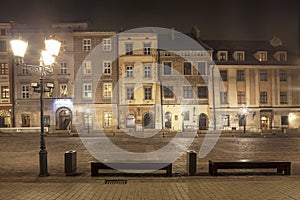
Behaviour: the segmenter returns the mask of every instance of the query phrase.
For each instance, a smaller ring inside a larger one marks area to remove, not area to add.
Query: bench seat
[[[115,169],[115,168],[121,170],[141,170],[139,171],[148,170],[154,170],[152,171],[159,170],[166,170],[166,176],[172,176],[172,163],[157,163],[159,162],[153,163],[152,162],[146,163],[141,163],[125,162],[115,163],[117,162],[109,163],[103,163],[98,161],[95,161],[91,162],[91,176],[99,176],[99,169]]]
[[[289,161],[265,161],[245,160],[225,161],[217,161],[209,160],[209,174],[212,175],[216,176],[217,174],[218,169],[245,169],[264,168],[275,168],[277,169],[277,173],[288,175],[290,175],[291,162]]]

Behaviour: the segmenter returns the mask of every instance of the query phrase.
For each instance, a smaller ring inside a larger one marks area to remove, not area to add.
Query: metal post
[[[47,176],[49,175],[47,167],[47,153],[45,141],[44,124],[44,116],[43,109],[44,105],[43,96],[44,89],[43,82],[43,77],[41,76],[39,80],[40,80],[40,124],[41,128],[40,139],[40,149],[39,156],[40,168],[40,172],[39,176]]]

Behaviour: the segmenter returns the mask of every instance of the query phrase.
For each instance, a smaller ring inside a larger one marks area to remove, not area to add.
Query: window
[[[29,73],[29,67],[27,66],[22,66],[22,74],[24,75],[28,75]]]
[[[103,64],[103,70],[105,71],[103,71],[105,75],[110,75],[111,73],[111,62],[109,61],[104,61]]]
[[[91,75],[92,71],[92,68],[91,61],[85,61],[83,65],[84,65],[83,68],[83,74],[86,75]]]
[[[103,51],[111,51],[111,39],[109,38],[105,38],[107,39],[103,39]]]
[[[83,51],[90,51],[91,49],[91,39],[83,39]]]
[[[67,51],[67,42],[68,41],[64,40],[59,41],[61,42],[61,48],[63,51]]]
[[[245,60],[245,56],[243,55],[245,55],[243,51],[237,51],[236,54],[236,61],[244,61]]]
[[[245,81],[245,71],[243,70],[237,70],[237,81]]]
[[[23,99],[28,99],[29,97],[29,86],[27,85],[22,85],[21,88],[21,95]]]
[[[164,86],[164,98],[174,98],[173,86]]]
[[[67,84],[60,84],[60,97],[67,97],[68,95],[68,89]]]
[[[92,85],[90,84],[84,84],[83,87],[83,97],[86,98],[91,98],[92,96]]]
[[[144,43],[144,55],[150,55],[151,53],[151,44],[149,43]]]
[[[280,70],[280,81],[287,81],[287,72],[284,70]]]
[[[267,70],[260,70],[260,81],[267,81]]]
[[[1,67],[0,71],[0,75],[8,75],[8,64],[6,63],[1,63],[0,66]]]
[[[220,75],[221,81],[227,81],[227,70],[220,70]]]
[[[219,61],[227,61],[228,57],[228,55],[227,51],[220,51],[219,54]]]
[[[133,53],[133,44],[131,43],[126,43],[125,46],[126,55],[132,55]]]
[[[245,126],[246,124],[246,116],[244,115],[238,115],[239,122],[239,126]]]
[[[278,57],[278,61],[287,61],[287,53],[285,52],[279,52]]]
[[[67,74],[67,63],[66,62],[62,62],[61,64],[60,71],[61,74]]]
[[[93,126],[93,115],[89,113],[85,113],[84,116],[84,126],[85,128],[89,128]]]
[[[183,113],[183,117],[184,119],[183,120],[185,121],[189,121],[190,119],[190,115],[189,111],[184,111]]]
[[[6,30],[5,29],[1,29],[1,36],[7,35],[6,34]]]
[[[126,98],[129,100],[133,100],[134,98],[134,87],[127,87],[126,90]]]
[[[7,86],[1,86],[1,98],[4,99],[9,99],[9,87]]]
[[[149,78],[151,77],[151,65],[150,64],[146,64],[145,66],[144,64],[144,77]]]
[[[230,117],[231,116],[227,115],[222,115],[222,125],[225,126],[229,126],[230,124],[229,116]]]
[[[267,61],[267,52],[263,51],[259,52],[258,53],[258,60],[261,61]]]
[[[5,40],[0,40],[0,52],[7,52],[7,45]]]
[[[220,100],[221,104],[227,104],[227,92],[220,92]]]
[[[193,90],[192,86],[183,86],[183,97],[188,99],[193,98]]]
[[[208,90],[207,86],[198,86],[198,98],[203,99],[203,98],[206,99],[208,98]]]
[[[197,67],[198,73],[198,75],[207,75],[206,70],[206,63],[204,62],[198,62],[197,65],[198,69]]]
[[[192,66],[190,62],[184,62],[184,75],[191,75],[192,73]]]
[[[144,87],[144,99],[147,100],[151,100],[152,98],[152,87]]]
[[[105,113],[104,114],[104,127],[111,127],[112,125],[112,113],[111,112],[107,112]]]
[[[112,95],[112,84],[110,83],[104,83],[103,86],[103,97],[111,97]]]
[[[262,91],[261,93],[260,91],[260,103],[267,103],[268,102],[267,93],[266,91]]]
[[[126,77],[133,77],[133,66],[126,66]]]
[[[281,91],[280,94],[280,104],[287,104],[288,103],[287,98],[287,92],[285,92]]]
[[[172,75],[172,62],[164,62],[163,65],[163,74],[166,75]]]
[[[245,104],[245,92],[238,92],[237,94],[238,104]]]
[[[281,116],[281,125],[288,125],[288,116]]]

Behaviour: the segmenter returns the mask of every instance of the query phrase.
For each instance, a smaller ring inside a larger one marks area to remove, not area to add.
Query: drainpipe
[[[215,100],[215,80],[214,73],[215,65],[213,65],[212,68],[212,90],[213,94],[212,98],[213,102],[213,124],[214,124],[213,126],[213,130],[216,130],[216,115]]]

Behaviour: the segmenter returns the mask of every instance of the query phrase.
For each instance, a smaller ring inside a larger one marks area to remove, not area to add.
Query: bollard
[[[187,153],[187,172],[188,176],[191,176],[196,175],[197,171],[197,153],[193,150],[188,150]]]
[[[76,175],[77,164],[76,151],[71,150],[66,152],[65,153],[65,175],[67,176],[71,176]]]

